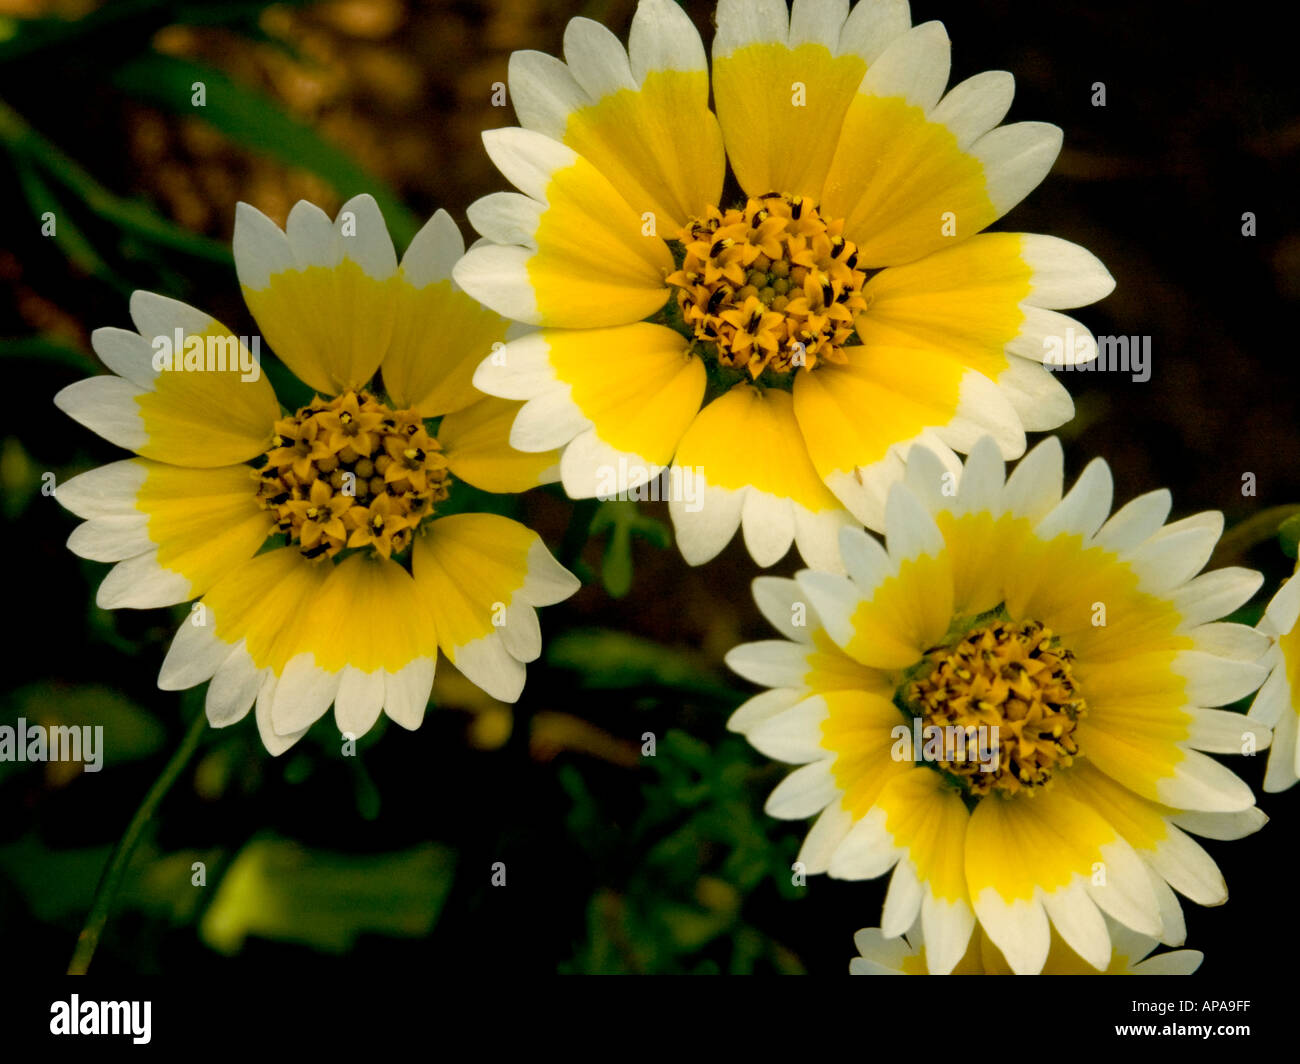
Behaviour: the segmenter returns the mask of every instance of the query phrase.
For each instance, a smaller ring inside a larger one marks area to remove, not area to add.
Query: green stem
[[[1300,504],[1288,504],[1271,507],[1257,512],[1227,531],[1220,540],[1207,566],[1211,568],[1240,562],[1249,550],[1259,544],[1276,536],[1282,523],[1300,512]]]
[[[200,744],[206,725],[206,714],[200,709],[180,745],[146,795],[112,854],[97,886],[91,910],[80,934],[67,972],[70,976],[86,974],[103,932],[115,897],[123,879],[134,850],[162,800],[180,775]]]

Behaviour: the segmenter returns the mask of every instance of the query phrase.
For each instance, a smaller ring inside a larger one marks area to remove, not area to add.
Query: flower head
[[[1150,957],[1158,944],[1157,940],[1134,932],[1108,918],[1106,923],[1113,944],[1109,962],[1100,974],[1145,975],[1184,975],[1194,973],[1203,961],[1203,954],[1194,950],[1165,951]],[[919,923],[902,937],[886,938],[879,928],[860,929],[853,938],[860,955],[850,960],[850,973],[857,975],[907,975],[928,974],[926,946]],[[1013,974],[1002,955],[978,926],[965,953],[950,974],[973,975],[1006,975]],[[1072,950],[1057,933],[1053,931],[1050,950],[1041,975],[1095,975],[1099,972]]]
[[[333,705],[340,731],[359,736],[382,712],[408,729],[422,722],[440,649],[459,670],[494,697],[514,701],[541,643],[534,608],[562,600],[578,587],[533,531],[497,514],[440,511],[457,478],[485,491],[515,492],[555,478],[556,454],[519,454],[506,438],[517,404],[481,395],[470,380],[485,352],[508,339],[509,322],[474,302],[451,281],[450,270],[465,248],[446,212],[438,212],[417,235],[399,263],[376,202],[364,194],[344,204],[335,221],[306,201],[293,207],[285,231],[245,203],[239,205],[233,248],[242,290],[263,335],[241,338],[201,311],[162,296],[137,291],[129,304],[135,331],[102,327],[91,336],[95,351],[114,374],[77,382],[56,395],[56,404],[77,421],[139,456],[89,471],[57,487],[57,498],[82,519],[68,544],[80,556],[117,563],[98,590],[100,607],[154,608],[200,598],[172,643],[158,682],[166,689],[186,688],[210,679],[205,708],[213,726],[233,724],[253,708],[267,750],[280,754]],[[262,337],[316,396],[299,410],[283,411],[257,357]]]
[[[1088,361],[1096,351],[1087,329],[1057,311],[1102,299],[1114,283],[1088,251],[1055,237],[983,231],[1043,180],[1061,147],[1060,129],[1033,121],[1000,126],[1013,98],[1013,77],[1004,72],[981,73],[947,91],[950,41],[937,21],[912,28],[905,0],[794,0],[720,0],[711,66],[692,21],[672,0],[640,0],[626,49],[608,29],[583,18],[568,23],[563,61],[534,51],[512,55],[508,82],[521,127],[485,133],[488,154],[518,192],[489,195],[470,207],[470,220],[486,239],[458,264],[454,274],[467,291],[510,318],[543,327],[478,368],[474,381],[487,392],[525,402],[510,437],[524,451],[563,447],[561,481],[574,498],[634,491],[672,464],[670,508],[683,554],[693,564],[715,557],[742,526],[749,552],[760,565],[773,564],[795,543],[808,565],[837,566],[836,534],[853,520],[883,528],[885,497],[910,446],[922,440],[955,468],[955,454],[990,433],[1007,459],[1023,453],[1026,431],[1054,428],[1073,416],[1072,400],[1042,363]]]
[[[739,708],[729,724],[766,755],[801,766],[776,788],[767,812],[786,819],[819,814],[799,854],[807,870],[853,880],[893,872],[881,925],[894,938],[921,921],[930,971],[950,972],[965,955],[977,922],[1016,973],[1040,972],[1051,951],[1052,933],[1097,970],[1108,965],[1112,942],[1104,916],[1139,934],[1174,945],[1183,940],[1182,917],[1171,888],[1203,905],[1223,902],[1227,890],[1213,860],[1187,833],[1233,839],[1264,823],[1247,784],[1205,753],[1249,752],[1269,744],[1268,729],[1238,713],[1217,709],[1249,694],[1261,683],[1267,638],[1246,626],[1218,621],[1258,590],[1259,573],[1227,568],[1199,575],[1222,531],[1221,514],[1201,514],[1168,524],[1169,492],[1143,494],[1110,516],[1113,483],[1106,463],[1094,460],[1063,497],[1061,447],[1053,437],[1034,448],[1007,478],[995,440],[978,440],[958,477],[925,447],[914,448],[886,506],[886,547],[858,529],[840,534],[847,576],[804,570],[793,580],[762,577],[755,581],[756,603],[787,639],[745,644],[727,656],[740,675],[771,688]]]
[[[1300,686],[1300,604],[1300,582],[1293,575],[1283,585],[1268,605],[1257,627],[1271,642],[1263,662],[1270,672],[1253,701],[1248,716],[1273,730],[1273,739],[1263,785],[1265,792],[1276,792],[1288,789],[1300,779]]]

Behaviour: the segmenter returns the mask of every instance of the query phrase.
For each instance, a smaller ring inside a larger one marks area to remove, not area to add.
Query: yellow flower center
[[[744,369],[755,379],[768,369],[785,375],[799,368],[814,368],[820,360],[846,362],[843,347],[854,333],[856,317],[868,306],[862,292],[867,273],[857,266],[858,248],[843,237],[843,219],[827,220],[809,199],[773,193],[749,199],[743,209],[710,208],[705,217],[693,220],[677,235],[685,250],[681,268],[668,276],[684,320],[698,341],[714,346],[719,364],[734,369]]]
[[[1072,673],[1073,655],[1040,622],[995,622],[969,631],[956,645],[931,652],[929,673],[907,685],[906,701],[920,712],[925,725],[962,730],[970,739],[964,756],[952,756],[961,750],[960,744],[945,743],[938,767],[961,778],[973,795],[986,795],[994,788],[1008,795],[1046,785],[1056,768],[1069,765],[1078,752],[1074,731],[1086,710]],[[979,735],[991,738],[982,758],[975,756],[971,749]]]
[[[438,442],[429,435],[417,410],[395,411],[365,392],[348,392],[330,401],[318,397],[295,414],[277,421],[265,464],[257,470],[259,503],[276,514],[278,530],[309,559],[331,558],[343,549],[369,546],[386,557],[407,547],[417,526],[449,492],[447,467]]]

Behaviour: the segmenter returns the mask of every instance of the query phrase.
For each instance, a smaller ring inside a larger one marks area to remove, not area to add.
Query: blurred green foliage
[[[228,867],[198,929],[204,941],[222,953],[237,953],[250,933],[277,940],[298,942],[326,951],[347,951],[362,932],[421,937],[429,933],[450,891],[455,857],[447,848],[427,844],[402,852],[360,856],[309,850],[288,839],[257,839],[247,845]]]
[[[631,863],[625,882],[600,888],[588,904],[587,939],[562,971],[589,973],[751,974],[765,962],[767,969],[790,974],[803,970],[796,956],[744,917],[745,898],[766,880],[788,901],[802,898],[806,888],[795,885],[791,869],[798,844],[787,832],[780,838],[774,822],[761,814],[761,782],[771,783],[771,771],[754,767],[745,743],[732,737],[713,747],[675,729],[662,736],[652,761],[655,778],[644,788],[644,807],[629,831],[616,829],[602,809],[602,803],[574,766],[564,766],[559,777],[573,804],[567,825],[599,868]]]
[[[1277,528],[1277,535],[1281,549],[1289,558],[1296,558],[1300,541],[1300,512],[1286,518]]]

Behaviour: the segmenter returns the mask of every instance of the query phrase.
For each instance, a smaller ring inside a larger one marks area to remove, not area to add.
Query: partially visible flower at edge
[[[1110,961],[1104,971],[1099,972],[1070,949],[1057,933],[1053,931],[1050,951],[1041,975],[1190,975],[1199,967],[1205,956],[1197,950],[1166,951],[1149,956],[1159,943],[1155,939],[1135,933],[1122,925],[1107,919],[1112,945]],[[853,937],[860,955],[850,960],[850,973],[856,975],[928,975],[925,944],[919,923],[900,938],[886,938],[879,928],[860,929]],[[1007,975],[1014,974],[996,947],[977,926],[966,953],[952,970],[953,975]]]
[[[886,937],[903,935],[920,916],[932,972],[949,972],[964,955],[977,922],[1018,974],[1040,972],[1049,955],[1052,929],[1097,970],[1107,965],[1112,946],[1103,914],[1143,935],[1179,945],[1186,931],[1174,890],[1203,905],[1222,904],[1228,891],[1215,862],[1187,833],[1223,840],[1250,834],[1266,822],[1247,783],[1204,753],[1248,753],[1268,746],[1270,730],[1243,714],[1217,709],[1251,694],[1263,680],[1267,637],[1244,625],[1217,621],[1249,600],[1263,581],[1259,572],[1230,567],[1200,574],[1223,530],[1222,514],[1205,512],[1165,525],[1172,499],[1164,489],[1139,496],[1113,514],[1111,471],[1095,459],[1063,496],[1063,453],[1056,438],[1045,439],[1006,476],[996,443],[987,437],[975,444],[958,480],[926,447],[914,448],[887,505],[886,547],[859,529],[840,534],[848,577],[805,569],[792,580],[761,576],[753,584],[757,605],[785,639],[743,644],[726,657],[735,672],[770,689],[740,706],[728,724],[767,756],[800,766],[772,792],[765,810],[786,820],[818,815],[798,854],[805,871],[847,879],[871,879],[893,870],[881,923]]]
[[[1270,672],[1255,698],[1249,712],[1251,718],[1273,729],[1273,739],[1263,785],[1264,792],[1278,792],[1290,789],[1300,778],[1300,628],[1296,623],[1300,615],[1300,580],[1293,574],[1282,586],[1271,600],[1257,626],[1258,630],[1270,639],[1270,647],[1262,662]]]

